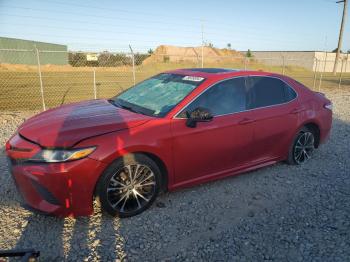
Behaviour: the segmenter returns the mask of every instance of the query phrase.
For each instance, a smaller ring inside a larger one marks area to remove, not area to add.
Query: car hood
[[[31,141],[39,144],[44,147],[70,147],[80,141],[90,137],[105,134],[111,132],[135,127],[149,121],[151,117],[136,113],[116,107],[106,100],[92,100],[63,106],[43,112],[29,119],[19,127],[19,134]]]

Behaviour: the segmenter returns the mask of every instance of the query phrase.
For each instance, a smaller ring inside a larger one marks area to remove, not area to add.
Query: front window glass
[[[203,107],[210,110],[213,116],[223,115],[233,113],[240,112],[246,110],[246,97],[245,84],[244,77],[241,77],[223,81],[211,87],[202,94],[195,100],[186,107],[178,116],[182,118],[186,118],[186,111],[190,112],[199,107]]]
[[[109,101],[118,106],[140,113],[156,116],[164,116],[182,100],[186,96],[206,79],[203,78],[173,74],[160,74],[138,84],[112,99]]]

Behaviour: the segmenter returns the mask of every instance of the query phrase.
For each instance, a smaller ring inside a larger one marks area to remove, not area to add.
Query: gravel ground
[[[315,152],[313,159],[303,166],[289,166],[282,163],[242,175],[160,196],[151,209],[136,217],[120,220],[101,213],[97,206],[95,215],[87,218],[72,219],[72,218],[61,219],[39,215],[23,209],[7,168],[3,147],[0,153],[0,249],[21,248],[35,248],[41,251],[41,261],[112,261],[116,260],[143,261],[259,261],[263,260],[280,261],[350,261],[350,91],[335,92],[327,90],[327,96],[332,99],[335,106],[334,123],[330,141]],[[21,122],[32,113],[16,113],[0,114],[0,143],[3,144]]]

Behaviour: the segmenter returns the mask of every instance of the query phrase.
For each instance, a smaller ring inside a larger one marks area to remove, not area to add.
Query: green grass
[[[90,99],[94,99],[93,68],[75,68],[72,70],[62,69],[54,67],[47,71],[42,72],[45,102],[47,108],[55,107],[67,103]],[[6,71],[4,70],[0,72],[0,110],[4,111],[21,110],[41,110],[42,106],[39,77],[37,71]],[[133,78],[131,68],[125,67],[121,68],[96,68],[96,82],[97,98],[105,98],[112,97],[133,84]],[[182,68],[199,67],[198,63],[156,63],[138,66],[136,72],[136,82],[138,82],[160,72],[173,69]],[[314,81],[315,76],[313,72],[297,67],[286,66],[284,73],[301,82],[312,89],[318,90],[321,72],[316,74],[316,81]],[[331,88],[338,88],[339,78],[339,73],[336,77],[329,73],[323,74],[321,90]],[[272,66],[254,62],[250,62],[247,66],[248,69],[257,70],[261,70],[278,73],[282,73],[282,68],[278,66]],[[244,61],[234,61],[236,62],[215,63],[205,64],[205,67],[244,68]],[[342,88],[350,88],[350,73],[343,74]]]

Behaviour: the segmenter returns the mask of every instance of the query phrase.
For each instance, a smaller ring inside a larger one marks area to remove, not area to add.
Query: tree
[[[144,54],[136,53],[134,58],[135,60],[135,65],[139,65],[142,64],[143,61],[151,55],[149,54]]]
[[[124,53],[112,53],[108,51],[104,51],[98,55],[98,61],[87,61],[86,53],[80,52],[74,52],[68,54],[69,64],[75,67],[85,66],[92,67],[109,67],[128,66],[132,66],[132,56]],[[150,56],[149,54],[145,54],[135,53],[134,56],[135,65],[140,65],[146,58]]]
[[[84,66],[88,65],[87,64],[86,54],[81,52],[77,52],[75,53],[69,53],[68,56],[68,60],[70,65],[74,67]]]
[[[132,65],[132,61],[131,57],[126,56],[126,54],[122,53],[116,53],[114,54],[107,51],[105,51],[99,55],[98,60],[98,65],[104,67],[113,67],[125,65]]]
[[[205,41],[204,43],[203,41],[203,46],[207,47],[214,48],[214,47],[213,43],[209,42],[210,41]]]
[[[148,53],[148,54],[152,55],[154,52],[151,48],[147,51]]]
[[[250,58],[254,56],[252,54],[250,50],[249,48],[246,54],[246,57]]]
[[[231,49],[231,43],[228,43],[227,46],[228,49]]]

